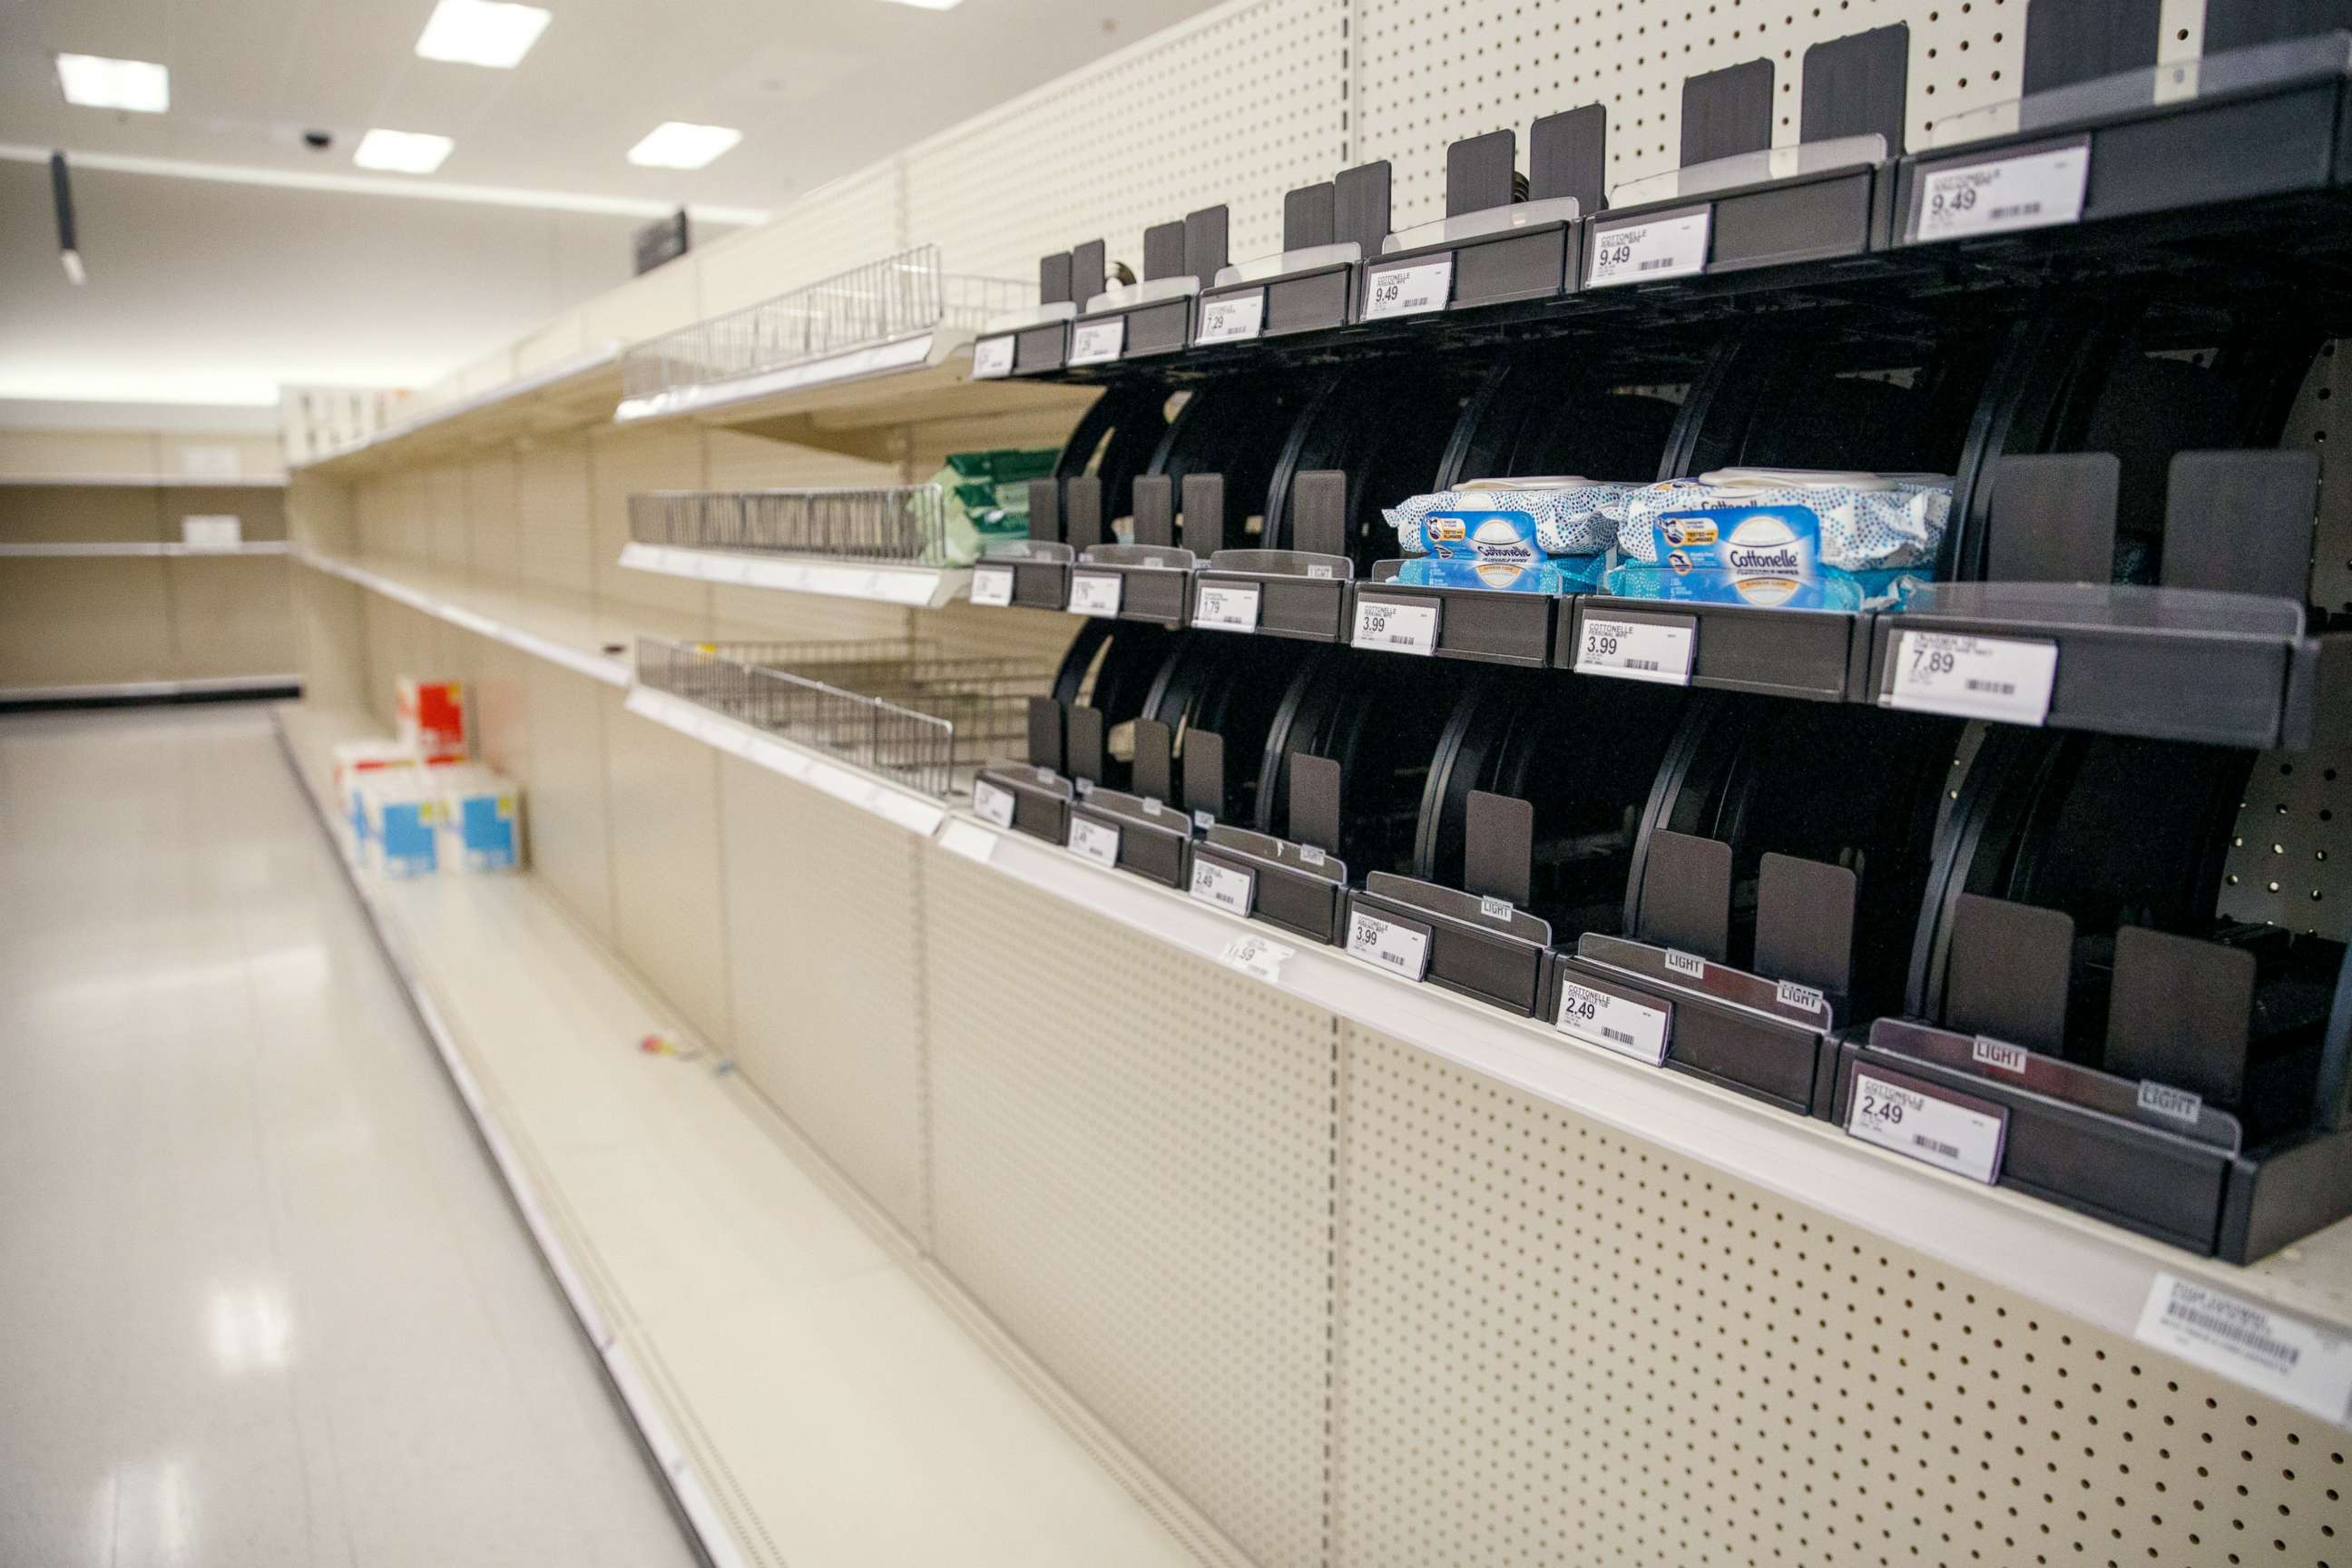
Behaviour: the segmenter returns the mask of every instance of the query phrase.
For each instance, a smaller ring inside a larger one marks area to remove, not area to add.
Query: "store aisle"
[[[372,939],[258,706],[0,717],[0,1565],[235,1565],[682,1564],[695,1560],[626,1425]]]

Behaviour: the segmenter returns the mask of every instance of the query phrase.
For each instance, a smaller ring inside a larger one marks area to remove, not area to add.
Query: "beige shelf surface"
[[[393,467],[477,450],[523,437],[551,435],[602,422],[608,416],[620,388],[620,344],[606,343],[565,359],[501,386],[428,410],[355,443],[294,465],[296,474],[347,479]]]
[[[1195,1560],[973,1331],[935,1273],[719,1058],[642,1051],[649,1036],[685,1041],[673,1018],[541,894],[531,877],[445,875],[402,881],[354,871],[355,882],[556,1274],[716,1563],[761,1565],[956,1563],[1031,1568],[1191,1564]],[[278,710],[289,750],[316,794],[332,740],[379,728],[356,717],[290,705]]]

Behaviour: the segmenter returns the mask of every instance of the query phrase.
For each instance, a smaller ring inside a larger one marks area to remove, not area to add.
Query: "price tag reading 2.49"
[[[1995,1104],[1956,1096],[1870,1072],[1857,1071],[1853,1078],[1846,1129],[1852,1136],[1989,1185],[1998,1178],[2008,1110]]]

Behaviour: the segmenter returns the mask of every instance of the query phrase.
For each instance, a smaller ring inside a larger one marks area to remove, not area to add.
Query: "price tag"
[[[1370,282],[1365,310],[1366,321],[1402,317],[1444,310],[1450,300],[1454,259],[1452,253],[1412,266],[1372,273]]]
[[[1427,968],[1428,935],[1369,912],[1357,911],[1350,914],[1346,951],[1417,983],[1423,979]]]
[[[1117,826],[1073,815],[1067,847],[1080,858],[1102,867],[1115,868],[1118,865],[1121,831]]]
[[[2055,643],[1905,630],[1896,636],[1893,684],[1881,701],[1883,706],[2039,726],[2046,720],[2053,687],[2057,651]]]
[[[2276,1399],[2340,1425],[2352,1425],[2352,1340],[2267,1308],[2214,1286],[2158,1271],[2155,1276],[2136,1331],[2138,1340],[2210,1371],[2254,1388]]]
[[[1408,605],[1370,599],[1359,599],[1351,646],[1412,653],[1426,656],[1434,654],[1440,605],[1436,604]]]
[[[1931,242],[2079,222],[2084,199],[2089,157],[2087,143],[2060,149],[1931,170],[1924,174],[1915,205],[1913,240]]]
[[[1652,1066],[1664,1064],[1670,1033],[1671,1008],[1645,1005],[1590,987],[1563,981],[1556,1027],[1571,1037]]]
[[[1013,825],[1016,798],[1009,792],[985,780],[975,780],[973,787],[973,807],[976,815],[997,826],[1010,829]]]
[[[1252,906],[1255,888],[1255,873],[1228,867],[1205,858],[1195,858],[1189,889],[1191,898],[1238,915],[1247,915]]]
[[[1016,338],[1011,334],[977,341],[973,350],[972,379],[1002,378],[1009,375],[1014,368]]]
[[[1228,296],[1204,301],[1200,329],[1194,341],[1202,344],[1255,340],[1262,333],[1265,299],[1263,288],[1242,295]]]
[[[1121,316],[1108,321],[1081,324],[1074,330],[1068,364],[1075,366],[1113,362],[1118,359],[1123,349],[1126,318]]]
[[[1076,572],[1072,575],[1067,608],[1069,613],[1095,616],[1117,616],[1120,607],[1123,579],[1117,574]]]
[[[1199,589],[1193,615],[1194,626],[1244,632],[1255,632],[1259,622],[1260,591],[1256,584],[1202,584]]]
[[[1234,938],[1220,955],[1220,962],[1270,984],[1278,983],[1282,963],[1294,954],[1295,950],[1255,933]]]
[[[1596,288],[1675,278],[1702,272],[1708,258],[1711,215],[1711,209],[1676,216],[1598,231],[1592,239],[1586,287]]]
[[[1012,605],[1015,572],[1009,566],[984,566],[974,568],[969,593],[970,600],[973,605],[1002,607]]]
[[[1969,1102],[1865,1072],[1855,1073],[1846,1128],[1852,1136],[1989,1185],[1998,1177],[2008,1110],[1985,1101]]]
[[[1583,620],[1573,661],[1575,670],[1620,678],[1685,686],[1689,685],[1696,630],[1695,619],[1671,623],[1622,620],[1588,616]]]

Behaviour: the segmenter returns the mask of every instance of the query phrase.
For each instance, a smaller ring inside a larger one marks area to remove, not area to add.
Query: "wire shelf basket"
[[[1025,745],[1028,700],[1050,690],[1054,669],[1012,658],[946,657],[930,642],[912,637],[823,642],[693,643],[640,637],[635,652],[638,682],[931,795],[945,797],[969,787],[971,773],[991,757],[1017,752]]]
[[[759,552],[917,565],[940,565],[946,563],[946,497],[938,484],[910,486],[718,492],[662,491],[632,495],[629,501],[631,539],[644,544]]]
[[[622,361],[625,398],[650,398],[667,391],[772,371],[945,327],[977,331],[992,317],[1035,306],[1037,291],[1034,282],[943,273],[937,246],[924,246],[867,264],[775,298],[630,347]]]

